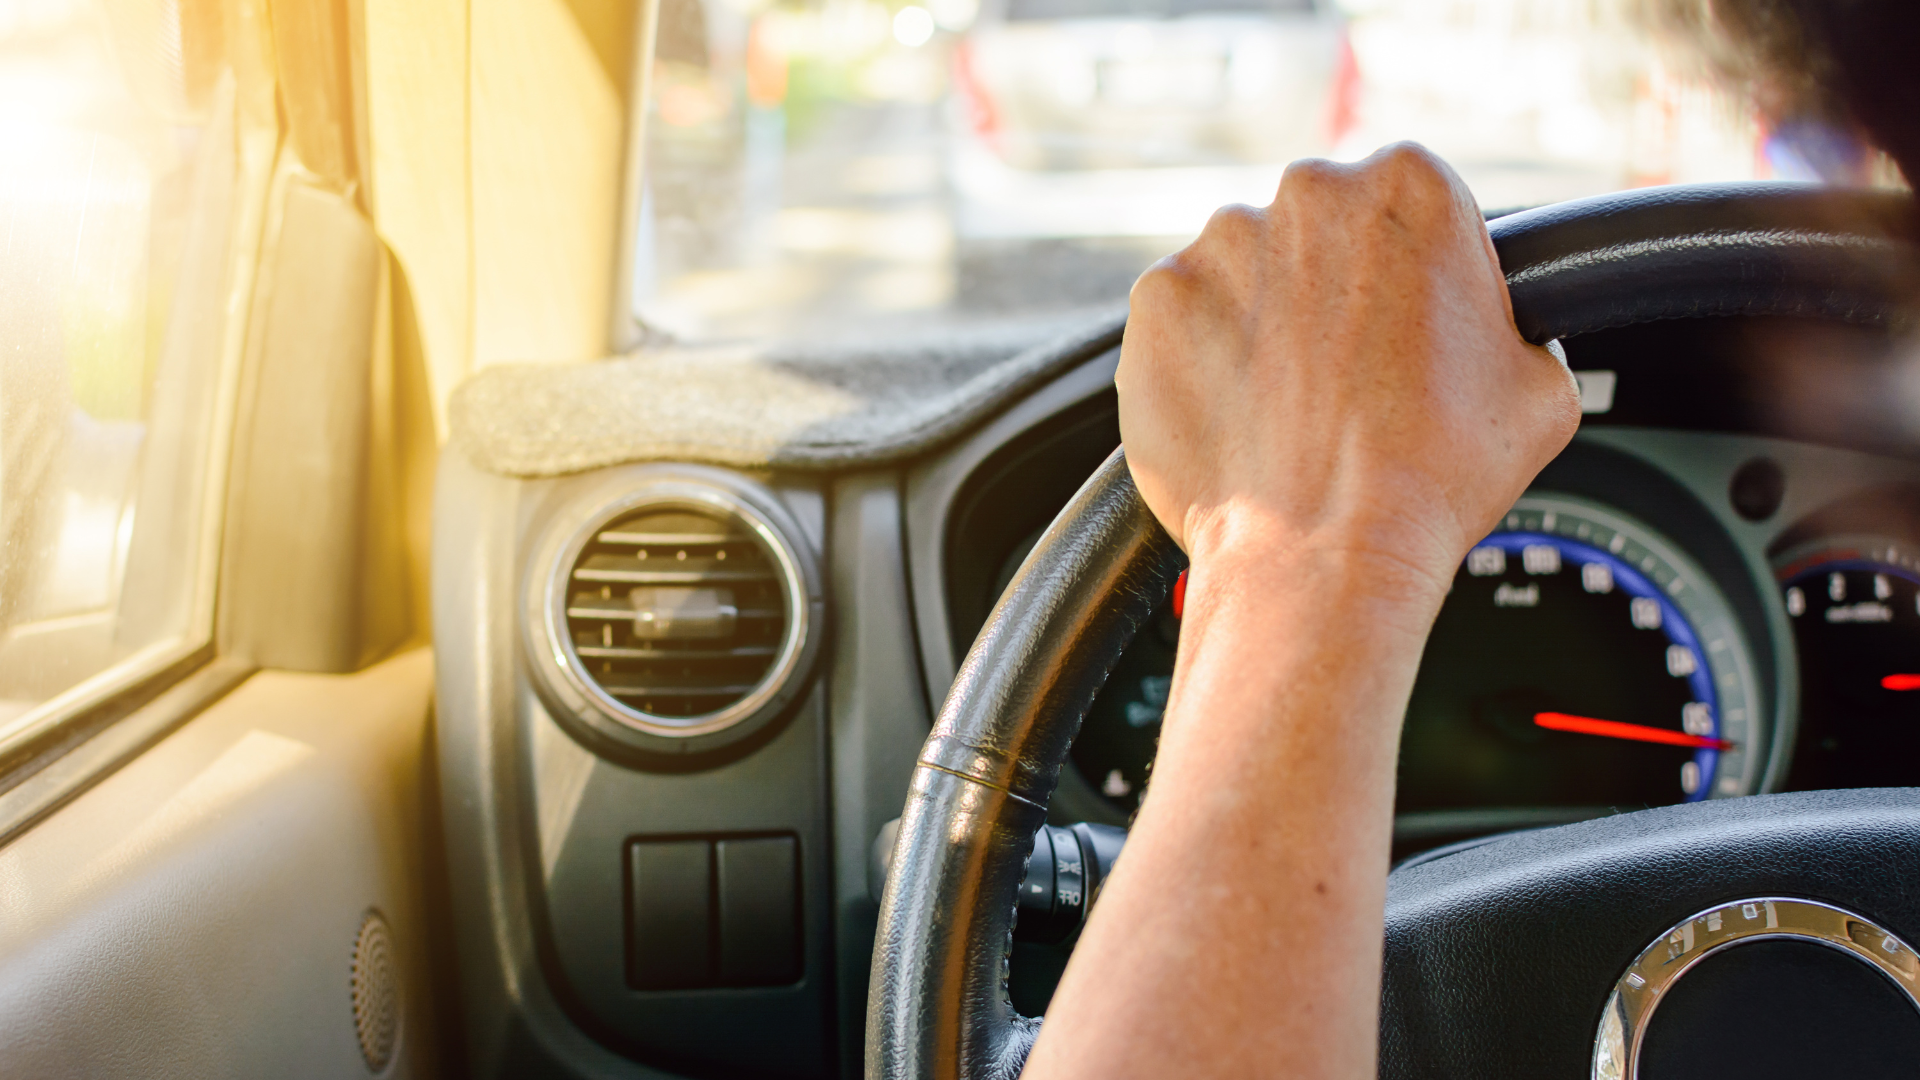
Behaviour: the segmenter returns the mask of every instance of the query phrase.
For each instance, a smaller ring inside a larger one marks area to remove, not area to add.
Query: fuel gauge
[[[1799,653],[1802,696],[1799,742],[1788,783],[1802,789],[1913,785],[1920,782],[1920,546],[1873,535],[1830,537],[1793,549],[1776,561],[1776,573]]]

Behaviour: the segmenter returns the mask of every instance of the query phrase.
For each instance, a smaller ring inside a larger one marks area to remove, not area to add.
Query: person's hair
[[[1920,180],[1920,0],[1643,0],[1658,27],[1684,40],[1720,79],[1747,93],[1764,114],[1776,123],[1813,120],[1855,130],[1890,156],[1911,184]]]

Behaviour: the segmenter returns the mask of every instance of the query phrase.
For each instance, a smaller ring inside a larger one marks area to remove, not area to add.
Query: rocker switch
[[[786,985],[799,980],[802,971],[797,839],[790,836],[741,839],[722,839],[715,842],[719,927],[719,984],[734,987]]]
[[[628,960],[629,983],[635,990],[666,990],[712,986],[712,846],[708,840],[640,841],[631,844],[629,866],[631,915]]]

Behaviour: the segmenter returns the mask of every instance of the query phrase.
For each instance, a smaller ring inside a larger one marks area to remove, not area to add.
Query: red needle
[[[1555,712],[1541,712],[1534,715],[1534,723],[1542,728],[1620,739],[1687,747],[1726,750],[1732,749],[1735,744],[1729,741],[1650,726],[1597,719]]]
[[[1920,690],[1920,675],[1912,674],[1894,674],[1883,677],[1880,684],[1885,689],[1895,691],[1903,691]]]

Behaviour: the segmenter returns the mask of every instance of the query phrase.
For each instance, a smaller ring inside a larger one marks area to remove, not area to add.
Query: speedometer
[[[1402,812],[1494,807],[1635,807],[1750,793],[1757,783],[1758,756],[1750,752],[1756,721],[1755,665],[1727,602],[1708,576],[1676,547],[1643,524],[1581,500],[1538,496],[1522,499],[1495,533],[1471,550],[1435,623],[1410,703],[1400,759],[1398,809]]]
[[[1402,823],[1431,837],[1576,818],[1622,809],[1752,793],[1758,789],[1766,731],[1753,656],[1735,616],[1712,578],[1672,543],[1644,524],[1599,505],[1559,495],[1525,497],[1461,565],[1428,642],[1403,730],[1396,802]],[[1112,821],[1136,809],[1148,779],[1178,642],[1178,623],[1164,611],[1136,638],[1096,701],[1071,752],[1077,770]]]

